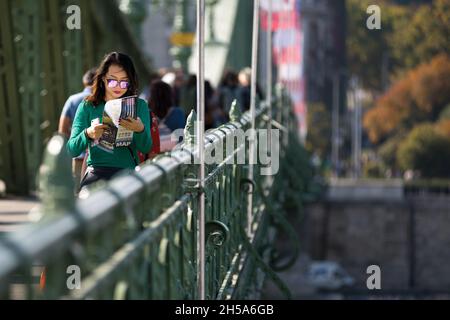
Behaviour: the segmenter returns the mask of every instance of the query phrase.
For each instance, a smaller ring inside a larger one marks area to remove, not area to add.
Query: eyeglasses
[[[129,86],[129,81],[125,80],[117,81],[119,80],[113,79],[106,79],[107,83],[107,86],[110,88],[114,88],[118,86],[119,85],[121,89],[127,89]]]

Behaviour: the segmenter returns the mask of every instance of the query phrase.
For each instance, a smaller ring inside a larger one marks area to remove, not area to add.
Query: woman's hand
[[[120,125],[131,131],[139,133],[144,131],[144,125],[139,117],[136,119],[129,117],[125,119],[119,119],[119,125]]]
[[[99,139],[103,134],[104,130],[104,129],[108,128],[108,125],[102,124],[93,124],[88,128],[86,129],[86,133],[90,139],[95,140]]]

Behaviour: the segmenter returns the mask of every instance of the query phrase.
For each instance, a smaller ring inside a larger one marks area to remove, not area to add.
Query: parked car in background
[[[311,285],[315,287],[320,290],[337,290],[341,289],[345,287],[349,287],[353,285],[355,281],[338,263],[330,261],[317,261],[311,263],[307,272],[307,278]]]

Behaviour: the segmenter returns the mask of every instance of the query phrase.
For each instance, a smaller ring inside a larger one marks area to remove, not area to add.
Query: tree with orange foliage
[[[450,57],[444,53],[432,58],[431,62],[423,64],[412,70],[402,79],[395,84],[382,96],[377,101],[374,108],[370,109],[365,115],[363,121],[363,125],[366,130],[371,141],[376,144],[400,132],[409,130],[419,123],[426,121],[436,121],[440,113],[450,101]]]
[[[436,125],[436,130],[441,134],[449,138],[450,138],[450,119],[440,120]]]

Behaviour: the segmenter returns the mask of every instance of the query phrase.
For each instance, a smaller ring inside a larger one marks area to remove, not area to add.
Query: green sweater
[[[126,147],[115,147],[113,153],[107,152],[96,146],[91,146],[91,141],[85,135],[84,130],[91,126],[91,120],[98,118],[102,123],[102,117],[105,104],[104,102],[95,107],[89,102],[83,100],[78,107],[72,126],[71,135],[67,144],[67,148],[72,157],[76,157],[89,147],[89,156],[87,162],[88,165],[98,167],[135,168],[135,163],[128,148]],[[142,99],[138,99],[137,106],[137,115],[141,120],[145,127],[144,131],[140,133],[133,132],[133,141],[130,147],[137,162],[138,161],[137,150],[145,154],[150,151],[152,144],[150,129],[151,125],[149,108],[146,102]]]

